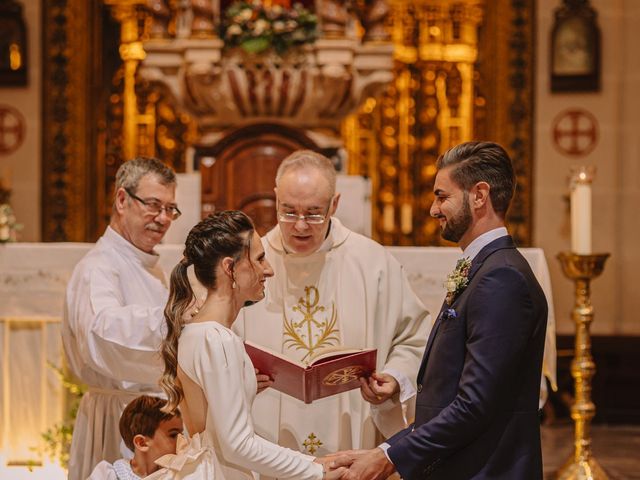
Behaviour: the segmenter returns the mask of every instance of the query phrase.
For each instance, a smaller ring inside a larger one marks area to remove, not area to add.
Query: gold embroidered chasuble
[[[267,283],[265,300],[242,311],[234,327],[244,338],[281,352],[292,358],[304,361],[320,348],[331,346],[363,348],[378,347],[378,371],[389,369],[414,383],[431,323],[426,311],[411,289],[400,265],[381,245],[344,227],[333,217],[329,235],[319,250],[310,255],[302,256],[285,252],[278,226],[262,238],[267,257],[276,274]],[[376,427],[387,437],[405,426],[405,412],[413,412],[412,397],[400,402],[398,398],[373,409],[362,399],[359,389],[319,400],[309,405],[273,390],[268,390],[257,396],[253,411],[256,431],[281,445],[319,455],[338,450],[357,448],[372,448],[377,444]]]

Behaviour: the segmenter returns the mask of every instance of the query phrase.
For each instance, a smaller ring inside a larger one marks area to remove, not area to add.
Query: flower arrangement
[[[462,292],[467,286],[469,281],[468,277],[471,266],[471,260],[468,258],[461,258],[457,263],[455,268],[452,273],[448,274],[447,278],[444,285],[447,292],[446,297],[446,301],[448,305],[452,304],[456,296]]]
[[[291,10],[278,5],[269,8],[264,7],[259,0],[251,1],[238,1],[229,6],[224,13],[220,29],[220,36],[224,41],[227,48],[239,47],[249,53],[257,54],[272,49],[280,56],[291,48],[314,42],[318,38],[317,17],[299,4],[295,4]]]
[[[0,180],[0,243],[14,242],[17,238],[17,231],[22,230],[22,225],[18,223],[11,207],[9,203],[10,190],[4,187]]]

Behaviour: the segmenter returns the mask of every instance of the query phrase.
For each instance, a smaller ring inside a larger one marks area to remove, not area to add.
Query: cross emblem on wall
[[[13,107],[6,105],[0,105],[0,155],[7,155],[17,150],[21,145],[24,139],[25,127],[25,120],[21,113]]]
[[[581,109],[568,109],[557,115],[553,123],[552,134],[554,146],[561,153],[571,156],[584,156],[591,152],[596,146],[598,139],[598,123],[595,117],[588,111]]]

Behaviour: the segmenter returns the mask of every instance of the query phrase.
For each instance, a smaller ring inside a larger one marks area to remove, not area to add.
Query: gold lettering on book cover
[[[285,308],[284,319],[284,346],[298,351],[302,350],[305,354],[301,360],[305,361],[312,357],[316,350],[323,347],[337,345],[339,341],[337,323],[337,314],[334,301],[331,305],[331,315],[322,319],[317,315],[328,310],[324,305],[319,305],[320,294],[316,286],[305,286],[305,296],[299,298],[297,305],[292,307],[293,312],[302,315],[302,319],[298,321],[288,319]]]
[[[327,386],[332,386],[343,385],[351,382],[356,380],[360,377],[364,376],[365,372],[364,368],[360,366],[350,366],[335,370],[324,377],[323,384]]]

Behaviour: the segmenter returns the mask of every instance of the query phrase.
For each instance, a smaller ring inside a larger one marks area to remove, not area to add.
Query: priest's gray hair
[[[335,194],[336,186],[336,171],[334,166],[330,159],[319,153],[309,150],[299,150],[294,152],[284,159],[278,168],[275,181],[277,186],[279,186],[281,179],[288,171],[301,170],[309,167],[318,169],[325,177],[329,184],[331,197]]]
[[[131,160],[127,161],[120,166],[116,173],[115,192],[120,188],[127,189],[135,193],[139,185],[141,178],[148,174],[153,174],[161,184],[167,186],[176,184],[176,176],[173,170],[158,159],[151,157],[145,157],[141,156]]]

